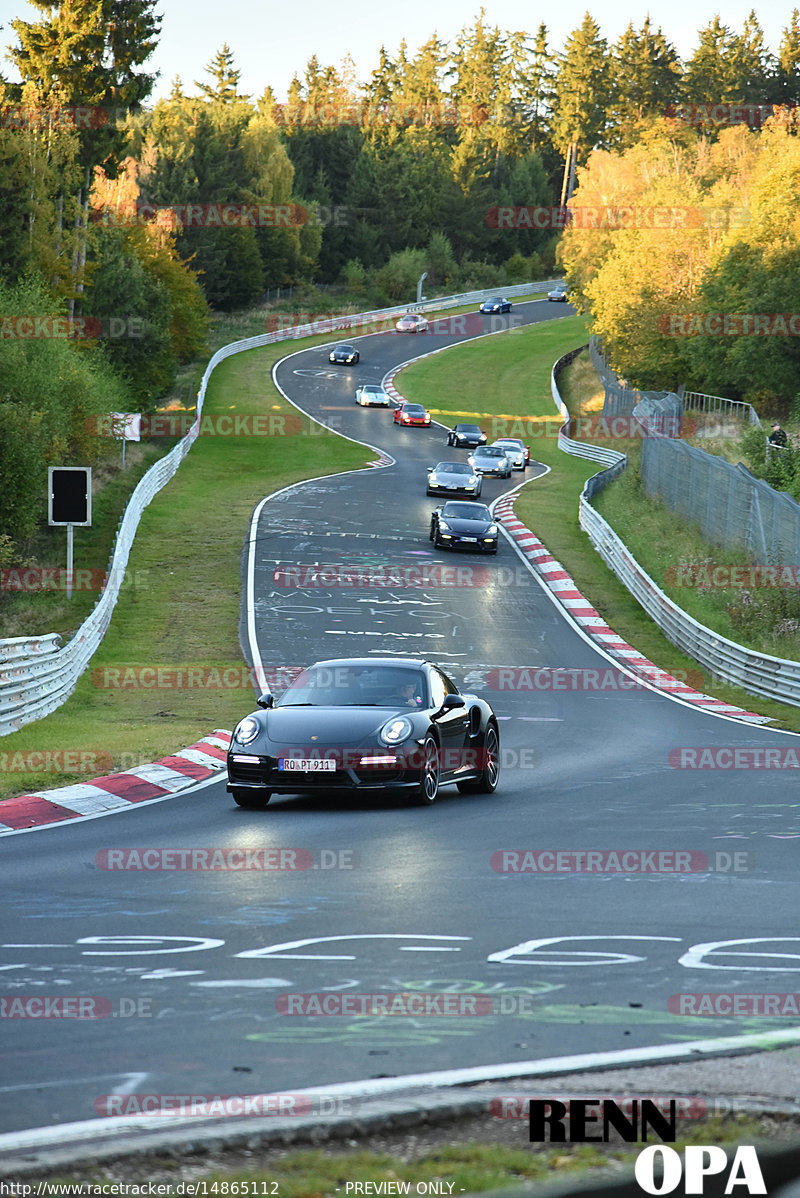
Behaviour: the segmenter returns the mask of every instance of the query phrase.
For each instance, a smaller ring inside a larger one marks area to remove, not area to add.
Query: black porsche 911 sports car
[[[488,507],[484,504],[450,501],[439,507],[432,513],[429,536],[436,548],[454,548],[463,546],[480,551],[497,554],[499,533],[497,524],[493,519]]]
[[[357,364],[361,358],[359,352],[352,344],[339,344],[329,353],[329,361],[333,364]]]
[[[399,791],[418,804],[433,804],[441,786],[456,784],[461,792],[494,793],[498,783],[500,764],[498,723],[490,704],[473,694],[461,694],[453,681],[433,663],[408,658],[323,660],[302,671],[278,700],[270,693],[258,699],[259,710],[241,720],[235,727],[227,757],[228,789],[239,807],[265,808],[272,794],[329,793],[348,791]]]

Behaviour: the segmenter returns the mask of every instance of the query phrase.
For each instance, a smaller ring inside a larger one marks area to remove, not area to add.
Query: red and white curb
[[[757,723],[767,723],[770,717],[747,711],[698,691],[661,670],[614,632],[580,592],[571,576],[513,511],[516,494],[500,498],[494,506],[494,513],[555,598],[565,609],[573,620],[612,657],[627,669],[657,689],[710,712]]]
[[[212,778],[225,769],[227,749],[230,743],[230,731],[215,729],[214,733],[175,754],[124,772],[102,776],[89,781],[47,791],[36,792],[0,801],[0,836],[14,831],[124,810],[137,803],[165,797]]]

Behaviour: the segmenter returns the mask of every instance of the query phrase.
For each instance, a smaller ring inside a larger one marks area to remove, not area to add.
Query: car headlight
[[[396,745],[407,739],[413,732],[413,726],[410,720],[404,716],[399,716],[391,719],[382,727],[379,733],[379,738],[384,745]]]
[[[259,733],[260,729],[259,723],[252,717],[247,717],[239,722],[234,731],[233,736],[233,740],[239,744],[244,746],[249,744],[256,739]]]
[[[446,520],[440,518],[439,522],[439,526],[440,530],[443,529],[449,531],[450,527]]]
[[[487,531],[487,535],[491,536],[495,536],[498,532],[498,528],[497,524],[492,523]]]

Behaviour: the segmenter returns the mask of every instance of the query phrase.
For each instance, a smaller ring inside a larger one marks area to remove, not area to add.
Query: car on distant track
[[[256,701],[259,709],[236,723],[227,757],[227,789],[239,807],[264,809],[273,794],[312,794],[328,798],[344,792],[399,792],[416,804],[433,804],[442,786],[456,784],[461,792],[493,793],[498,785],[500,766],[498,721],[489,703],[474,694],[462,694],[448,675],[431,662],[400,657],[338,659],[318,662],[301,671],[279,698],[265,693]]]
[[[488,299],[483,302],[478,310],[482,314],[504,313],[510,312],[512,308],[511,302],[505,298],[500,296],[496,296]]]
[[[511,460],[513,469],[524,471],[529,461],[530,456],[528,449],[521,440],[509,438],[499,438],[492,442],[492,447],[498,447],[503,449]]]
[[[414,425],[429,426],[431,422],[431,418],[430,414],[422,405],[404,401],[393,411],[393,419],[394,423],[404,425]]]
[[[482,488],[482,476],[474,471],[472,467],[466,462],[447,462],[439,462],[436,466],[429,467],[426,494],[453,493],[467,494],[476,498],[480,496]]]
[[[567,288],[565,284],[559,284],[547,294],[548,301],[553,302],[568,302]]]
[[[396,329],[398,332],[421,333],[427,332],[429,327],[427,319],[422,315],[418,313],[407,313],[396,322]]]
[[[487,442],[487,435],[478,425],[461,423],[456,425],[448,433],[448,445],[463,448],[473,448]]]
[[[367,384],[356,389],[355,396],[355,403],[361,406],[370,406],[391,407],[391,402],[390,397],[381,385],[371,385]]]
[[[482,474],[505,478],[511,477],[512,471],[511,459],[504,449],[494,446],[487,446],[483,445],[475,448],[468,456],[467,462]]]
[[[429,534],[429,539],[433,541],[436,548],[458,548],[465,547],[494,554],[498,552],[498,525],[493,519],[488,507],[484,504],[449,501],[432,512]]]
[[[360,358],[360,353],[353,345],[344,343],[334,347],[329,356],[329,361],[334,364],[355,364],[359,362]]]

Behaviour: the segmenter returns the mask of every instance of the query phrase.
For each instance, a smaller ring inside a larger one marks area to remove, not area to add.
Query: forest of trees
[[[719,310],[730,302],[789,312],[792,298],[780,281],[797,275],[798,145],[794,107],[800,100],[800,14],[794,10],[772,54],[754,12],[737,32],[716,18],[698,32],[697,47],[686,61],[650,19],[609,43],[589,13],[558,49],[542,23],[530,34],[493,27],[482,10],[449,45],[435,35],[415,50],[403,43],[393,56],[382,46],[369,78],[359,80],[352,60],[326,66],[313,56],[293,79],[286,102],[277,100],[266,79],[260,97],[243,95],[233,53],[224,45],[188,88],[176,78],[167,97],[151,104],[154,76],[146,68],[160,35],[154,0],[32,0],[38,21],[12,20],[9,53],[21,83],[0,78],[0,449],[3,460],[24,433],[23,479],[0,498],[0,532],[24,539],[34,487],[26,484],[30,472],[69,453],[87,461],[93,452],[79,428],[94,411],[152,409],[171,389],[179,366],[202,354],[211,311],[234,311],[260,302],[269,287],[339,285],[360,308],[410,299],[423,269],[433,289],[481,288],[546,276],[559,262],[616,364],[636,380],[708,382],[710,389],[752,390],[755,357],[765,391],[781,396],[799,390],[792,338],[771,349],[768,378],[756,337],[721,345],[718,338],[665,336],[657,321],[666,313]],[[719,210],[748,205],[752,219],[733,228],[730,220],[686,231],[528,227],[498,227],[491,210],[559,207],[569,178],[577,182],[572,207],[618,203],[691,205]],[[60,339],[24,333],[30,316],[67,318]],[[751,106],[728,128],[708,105]],[[64,387],[41,387],[48,366]]]

